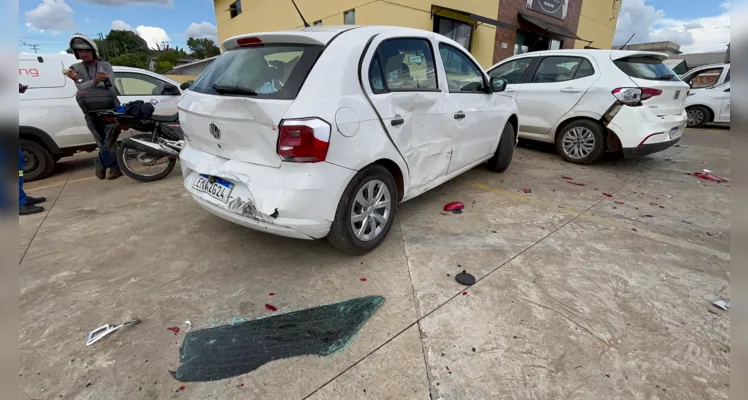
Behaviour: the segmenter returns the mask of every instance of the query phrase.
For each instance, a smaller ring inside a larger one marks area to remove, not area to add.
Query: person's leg
[[[99,154],[103,157],[101,161],[109,169],[109,173],[106,179],[113,180],[123,176],[118,165],[116,157],[116,152],[117,144],[113,137],[116,133],[117,127],[116,125],[108,125],[105,129],[105,135],[104,144]]]
[[[99,147],[101,149],[104,138],[103,137],[103,125],[101,121],[95,120],[87,115],[85,118],[88,127],[94,138],[96,143]],[[102,163],[102,159],[101,150],[95,161],[95,173],[98,179],[105,179],[106,175],[106,165]]]
[[[44,198],[36,198],[27,196],[23,189],[23,179],[24,157],[21,149],[19,147],[19,215],[27,215],[39,213],[44,211],[44,208],[36,205],[47,200]]]

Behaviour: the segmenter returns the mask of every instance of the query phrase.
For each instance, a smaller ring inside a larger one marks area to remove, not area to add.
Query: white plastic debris
[[[184,322],[186,323],[185,324],[189,325],[188,326],[187,330],[185,330],[185,333],[189,333],[192,329],[192,325],[190,321],[188,320]]]
[[[710,173],[713,171],[706,169],[701,170],[705,173]]]
[[[726,311],[729,310],[730,306],[730,302],[727,300],[719,300],[712,303],[715,306],[721,309]]]

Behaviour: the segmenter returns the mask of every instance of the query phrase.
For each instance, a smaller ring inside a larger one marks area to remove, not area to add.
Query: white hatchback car
[[[710,122],[725,123],[730,123],[730,82],[722,85],[708,88],[705,88],[689,93],[686,102],[686,108],[688,116],[688,127],[699,128]]]
[[[223,42],[225,52],[208,67],[184,95],[178,106],[187,144],[180,155],[186,189],[201,206],[220,217],[247,227],[289,237],[308,239],[327,237],[334,246],[348,254],[363,254],[379,245],[392,227],[399,203],[413,198],[486,161],[492,171],[504,171],[511,161],[518,127],[517,108],[513,99],[500,93],[505,87],[503,80],[490,80],[473,57],[454,41],[432,32],[398,27],[322,27],[238,36]]]
[[[579,164],[588,164],[596,161],[607,151],[622,152],[625,157],[634,157],[661,151],[673,145],[679,140],[686,125],[685,103],[689,87],[661,62],[667,58],[667,54],[633,51],[589,50],[580,49],[532,52],[511,57],[492,67],[488,73],[491,78],[500,78],[507,81],[506,92],[515,96],[519,108],[521,125],[518,137],[556,144],[557,150],[565,160]]]

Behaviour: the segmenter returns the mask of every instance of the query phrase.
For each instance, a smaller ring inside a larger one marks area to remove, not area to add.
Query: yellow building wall
[[[601,49],[611,49],[622,0],[583,0],[577,33],[580,38],[594,41],[589,46]],[[577,40],[575,43],[575,48],[584,48],[589,42]]]
[[[401,26],[433,31],[432,6],[436,2],[439,6],[471,13],[494,19],[498,13],[499,0],[319,0],[296,0],[297,5],[309,24],[320,19],[325,26],[344,24],[343,12],[355,9],[356,25],[378,25]],[[242,14],[231,20],[229,9],[234,0],[214,0],[218,28],[219,42],[236,35],[248,33],[301,28],[304,24],[290,1],[284,2],[273,0],[242,0]],[[495,27],[485,24],[474,24],[473,35],[470,52],[486,68],[492,65],[495,36]],[[462,14],[437,9],[437,14],[456,19],[471,22]]]

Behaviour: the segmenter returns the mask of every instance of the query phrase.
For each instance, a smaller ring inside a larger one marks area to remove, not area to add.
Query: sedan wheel
[[[706,116],[703,110],[699,107],[695,107],[687,110],[687,125],[690,127],[699,127],[705,125]]]
[[[592,131],[584,127],[574,127],[565,133],[562,138],[562,147],[565,154],[570,158],[575,160],[579,160],[583,159],[591,154],[595,147],[595,137]]]
[[[358,239],[365,242],[370,241],[378,237],[384,230],[390,217],[391,205],[391,195],[385,183],[379,180],[372,180],[360,188],[353,202],[351,209],[351,219],[350,221],[352,230]]]

